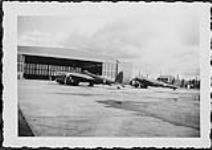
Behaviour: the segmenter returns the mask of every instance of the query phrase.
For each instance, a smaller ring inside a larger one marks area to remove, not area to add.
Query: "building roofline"
[[[53,47],[35,46],[27,46],[19,45],[18,44],[17,49],[18,54],[23,54],[37,56],[55,57],[59,58],[70,59],[76,59],[88,61],[106,62],[109,61],[113,62],[117,60],[112,56],[107,55],[109,56],[94,53],[87,50],[82,49],[81,51],[79,48],[79,50],[71,48]]]

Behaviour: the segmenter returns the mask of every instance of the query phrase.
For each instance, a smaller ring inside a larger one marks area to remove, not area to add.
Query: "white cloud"
[[[91,9],[92,6],[87,7],[86,12],[77,11],[77,8],[72,9],[74,15],[67,17],[36,17],[33,22],[33,17],[27,18],[28,17],[23,18],[20,24],[26,28],[20,29],[19,44],[72,47],[87,49],[96,53],[113,55],[120,59],[131,61],[136,69],[134,72],[142,71],[150,74],[163,72],[170,74],[190,74],[199,75],[199,23],[198,12],[195,8],[188,5],[181,6],[179,5],[157,5],[151,5],[144,7],[141,5],[125,5],[122,7],[118,7],[118,5],[108,5],[108,7],[101,8],[99,4],[98,9]],[[31,24],[33,24],[33,28],[29,29]]]
[[[41,46],[56,47],[54,46],[59,47],[57,46],[61,47],[62,46],[61,44],[63,40],[67,38],[67,34],[65,33],[59,32],[61,33],[54,34],[41,32],[37,30],[33,30],[35,31],[25,33],[21,35],[18,39],[18,44],[21,45],[37,46]]]

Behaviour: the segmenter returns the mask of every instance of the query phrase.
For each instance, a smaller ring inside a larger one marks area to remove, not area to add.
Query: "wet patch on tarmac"
[[[185,104],[180,102],[179,103],[175,100],[172,101],[167,103],[167,101],[161,102],[163,101],[157,102],[142,102],[122,101],[111,100],[97,101],[97,102],[105,105],[105,107],[110,107],[127,110],[130,111],[135,111],[138,116],[140,115],[145,116],[151,117],[162,120],[162,121],[170,123],[177,126],[182,126],[192,128],[199,131],[200,129],[200,121],[199,123],[200,118],[199,113],[195,113],[200,110],[191,108],[185,108],[188,106],[182,106]]]

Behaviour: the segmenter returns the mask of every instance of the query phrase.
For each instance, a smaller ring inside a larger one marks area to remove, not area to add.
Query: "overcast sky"
[[[87,50],[102,54],[112,55],[121,60],[128,61],[133,64],[133,73],[137,75],[139,71],[142,73],[156,75],[161,73],[164,74],[179,74],[182,76],[194,76],[199,75],[199,24],[198,9],[189,4],[187,5],[141,5],[135,4],[121,5],[111,4],[105,5],[98,4],[81,7],[79,4],[70,9],[69,13],[62,16],[24,16],[18,17],[18,45],[42,46],[55,47],[60,47],[82,49],[87,49]]]

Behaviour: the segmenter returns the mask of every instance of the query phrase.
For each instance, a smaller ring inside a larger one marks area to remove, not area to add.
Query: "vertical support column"
[[[116,60],[116,68],[115,79],[118,74],[118,68],[119,60]]]

